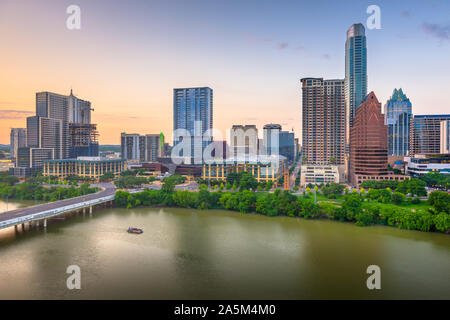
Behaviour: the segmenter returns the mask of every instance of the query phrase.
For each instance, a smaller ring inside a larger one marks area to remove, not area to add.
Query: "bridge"
[[[102,190],[96,193],[82,196],[43,204],[10,211],[0,214],[0,229],[21,225],[23,229],[25,223],[34,223],[38,225],[42,222],[44,227],[47,227],[47,219],[69,212],[79,211],[81,210],[84,214],[88,208],[91,215],[92,213],[93,207],[97,205],[110,203],[111,205],[115,197],[116,189],[113,184],[105,183],[103,184],[93,185],[101,188]]]

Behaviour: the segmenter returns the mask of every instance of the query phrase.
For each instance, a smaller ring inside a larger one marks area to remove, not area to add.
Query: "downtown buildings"
[[[173,90],[173,112],[174,148],[189,135],[191,141],[184,141],[189,143],[190,148],[184,148],[176,155],[184,160],[186,164],[195,163],[201,163],[203,158],[203,152],[208,145],[213,141],[212,133],[213,123],[213,90],[208,87],[199,87],[195,88],[179,88]]]
[[[406,156],[409,152],[409,148],[410,120],[412,116],[412,106],[410,101],[400,88],[399,90],[395,89],[391,97],[386,104],[384,109],[385,119],[385,123],[388,127],[388,156]]]
[[[388,170],[387,127],[385,124],[384,116],[381,112],[381,105],[373,91],[364,98],[364,99],[358,107],[351,127],[350,140],[350,162],[349,179],[352,184],[359,187],[362,182],[368,180],[403,180],[405,176],[390,174]]]
[[[91,102],[76,98],[71,91],[69,96],[48,92],[40,92],[36,93],[36,115],[27,118],[26,141],[26,146],[17,148],[16,164],[12,171],[14,175],[25,177],[36,171],[41,170],[43,165],[44,160],[75,158],[79,156],[98,156],[98,147],[96,126],[91,123]]]

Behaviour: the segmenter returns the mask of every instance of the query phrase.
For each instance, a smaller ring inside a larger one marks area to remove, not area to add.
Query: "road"
[[[95,200],[95,199],[115,194],[116,190],[115,186],[113,184],[105,183],[98,184],[92,184],[91,187],[98,187],[103,189],[96,193],[73,198],[42,204],[38,205],[5,212],[0,214],[0,222],[33,214],[70,205],[82,202],[82,201]]]

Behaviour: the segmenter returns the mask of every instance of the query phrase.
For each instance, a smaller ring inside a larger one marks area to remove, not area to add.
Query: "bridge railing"
[[[41,212],[6,220],[1,222],[0,223],[0,229],[16,225],[35,220],[39,220],[47,218],[78,209],[114,200],[115,194],[95,199],[89,200],[74,204],[65,206],[58,208],[48,210]]]

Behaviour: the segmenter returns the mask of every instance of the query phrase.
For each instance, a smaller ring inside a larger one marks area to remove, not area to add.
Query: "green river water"
[[[0,299],[233,299],[450,299],[450,235],[400,230],[388,227],[358,227],[352,224],[323,220],[311,220],[283,217],[270,218],[261,215],[215,210],[204,211],[185,209],[138,208],[129,210],[116,208],[95,210],[92,216],[73,215],[64,220],[51,221],[47,229],[0,229]],[[378,265],[381,269],[381,290],[368,290],[366,284],[368,265]],[[69,290],[66,286],[68,265],[78,265],[81,270],[81,290]],[[143,235],[127,234],[126,229],[130,226],[144,228]],[[9,203],[9,209],[23,205],[28,203]]]

